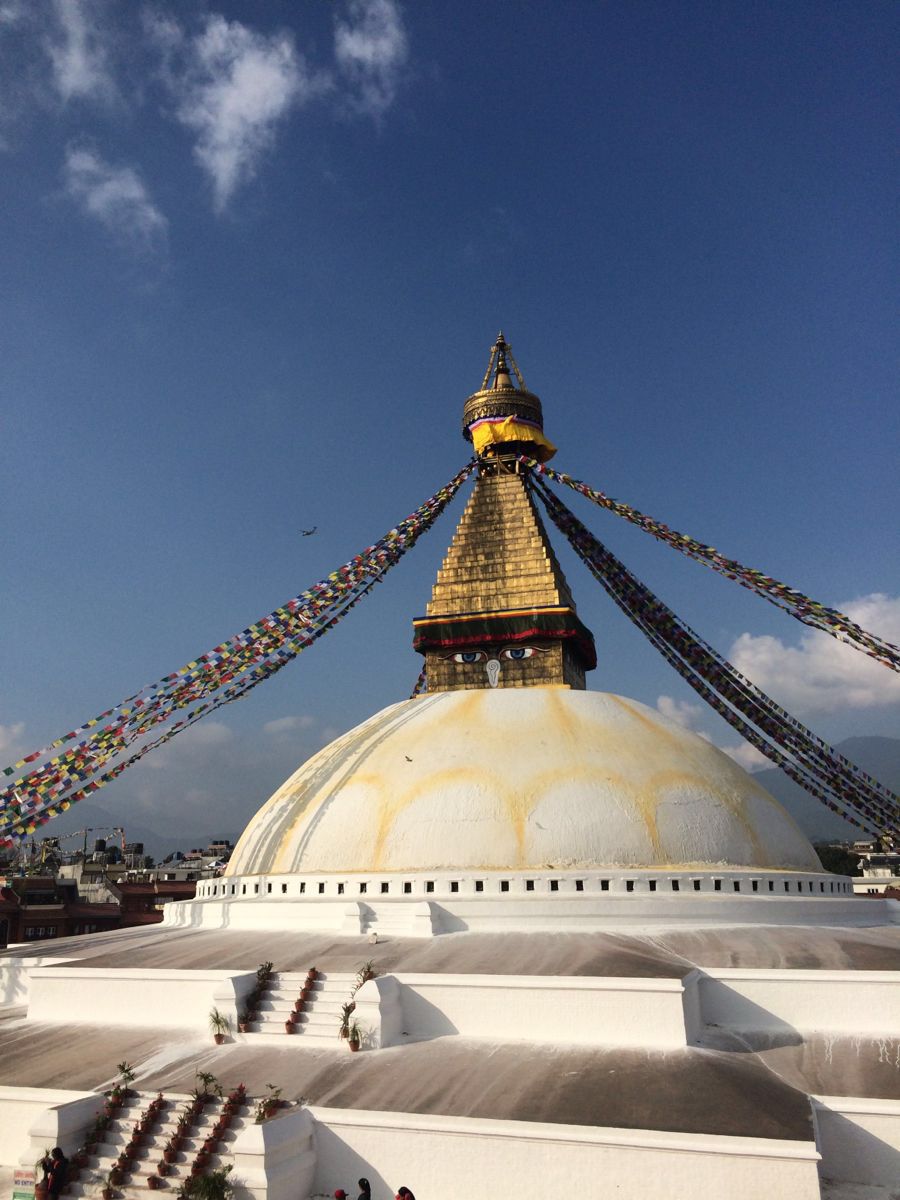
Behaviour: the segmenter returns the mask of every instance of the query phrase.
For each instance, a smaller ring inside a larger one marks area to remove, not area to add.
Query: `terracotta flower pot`
[[[169,1163],[165,1158],[157,1164],[157,1174],[162,1177],[166,1176],[169,1172]]]
[[[305,998],[299,998],[294,1001],[293,1006],[295,1013],[299,1013],[303,1011],[305,1004]]]
[[[173,1164],[176,1160],[176,1151],[174,1148],[170,1149],[166,1148],[163,1152],[163,1161],[167,1164]]]
[[[245,1033],[249,1032],[249,1021],[243,1021],[238,1023],[239,1033]]]
[[[214,1041],[216,1045],[222,1045],[225,1041],[225,1035],[221,1033],[215,1033],[214,1036]]]
[[[294,1033],[294,1024],[292,1020],[288,1020],[284,1022],[286,1033],[290,1034]]]
[[[114,1187],[107,1185],[102,1190],[102,1196],[103,1200],[113,1200],[114,1192]]]
[[[360,1042],[357,1040],[349,1040],[348,1042],[349,1048],[351,1052],[358,1052],[360,1048]]]
[[[159,1188],[160,1181],[158,1176],[150,1174],[147,1180],[147,1187],[152,1190],[155,1190]]]

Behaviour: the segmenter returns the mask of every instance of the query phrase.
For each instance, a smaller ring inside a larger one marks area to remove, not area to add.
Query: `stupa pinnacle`
[[[523,377],[501,332],[494,344],[481,388],[467,399],[464,409],[464,433],[479,454],[479,477],[438,575],[425,616],[414,621],[414,647],[425,655],[428,693],[496,687],[558,686],[585,689],[585,672],[597,665],[593,636],[578,618],[572,596],[515,457],[523,453],[546,461],[556,450],[543,434],[543,417],[540,398],[525,389]]]

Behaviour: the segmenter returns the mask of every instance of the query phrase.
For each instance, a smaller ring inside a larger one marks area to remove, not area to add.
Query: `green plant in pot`
[[[349,1048],[353,1053],[359,1050],[362,1038],[362,1033],[361,1028],[358,1022],[354,1021],[349,1024],[347,1037]]]
[[[209,1023],[211,1031],[213,1034],[215,1043],[219,1045],[223,1044],[227,1035],[230,1031],[230,1023],[228,1017],[220,1011],[217,1007],[213,1007],[210,1011],[209,1016]]]
[[[132,1065],[124,1060],[116,1065],[119,1076],[118,1086],[122,1096],[127,1096],[130,1092],[129,1085],[134,1081],[136,1073]]]
[[[234,1185],[229,1177],[233,1167],[229,1165],[224,1167],[213,1170],[202,1176],[195,1176],[185,1181],[180,1193],[184,1200],[230,1200],[234,1190]]]
[[[369,960],[360,965],[357,971],[354,992],[358,990],[367,981],[376,977],[376,973],[374,965],[374,960]]]

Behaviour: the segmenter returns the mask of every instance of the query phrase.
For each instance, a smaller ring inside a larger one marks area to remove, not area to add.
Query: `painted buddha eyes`
[[[524,660],[533,656],[535,652],[534,647],[511,647],[499,651],[500,657],[516,661]],[[475,651],[456,652],[453,656],[454,662],[465,664],[472,664],[486,661],[488,657],[487,652],[479,650]]]

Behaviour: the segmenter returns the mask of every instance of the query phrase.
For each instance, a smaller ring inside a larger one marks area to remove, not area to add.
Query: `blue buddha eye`
[[[471,664],[483,661],[486,654],[482,651],[469,651],[467,652],[458,652],[454,654],[454,660],[460,663]]]
[[[533,647],[517,647],[515,648],[508,648],[503,651],[503,655],[507,658],[513,660],[520,660],[529,658],[533,656],[534,652]]]

